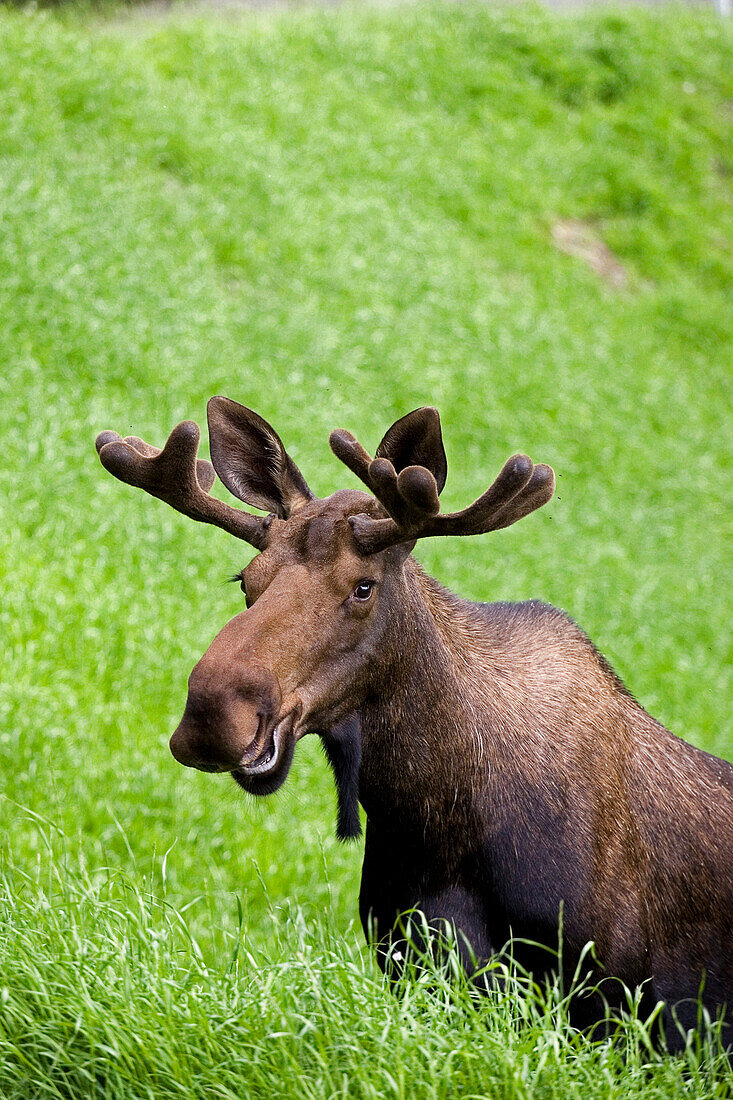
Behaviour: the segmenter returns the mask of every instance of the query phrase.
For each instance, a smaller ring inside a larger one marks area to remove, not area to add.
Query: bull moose
[[[235,401],[214,396],[207,405],[212,463],[197,459],[199,428],[189,420],[175,427],[163,449],[105,431],[96,440],[102,465],[117,478],[147,491],[193,519],[217,525],[260,551],[238,576],[248,607],[225,625],[190,674],[186,711],[169,744],[176,761],[207,772],[227,772],[254,796],[273,793],[287,777],[297,740],[309,732],[320,734],[339,795],[337,831],[341,839],[359,835],[359,802],[367,821],[359,910],[366,933],[375,935],[383,962],[398,931],[400,913],[419,908],[430,928],[452,927],[467,970],[482,965],[513,937],[518,960],[535,974],[554,965],[538,946],[557,947],[559,916],[563,913],[563,967],[572,973],[588,941],[594,941],[598,971],[642,991],[649,1006],[663,1001],[662,1026],[670,1049],[681,1047],[684,1030],[697,1025],[700,998],[712,1015],[733,1007],[733,766],[675,737],[642,708],[582,630],[565,613],[539,602],[479,604],[455,596],[426,574],[410,553],[420,537],[478,534],[506,528],[548,502],[554,493],[554,471],[520,453],[509,459],[487,492],[462,512],[440,513],[439,499],[448,471],[437,410],[428,407],[411,412],[390,427],[372,458],[349,432],[337,429],[329,437],[332,451],[369,489],[340,491],[322,500],[315,496],[269,423]],[[232,495],[268,515],[256,516],[209,495],[217,474]],[[582,1026],[603,1011],[592,999],[576,1010]],[[722,1035],[731,1043],[733,1028],[728,1021]]]

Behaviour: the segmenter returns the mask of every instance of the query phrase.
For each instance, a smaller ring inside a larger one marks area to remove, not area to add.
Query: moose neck
[[[417,562],[409,558],[404,571],[403,598],[389,625],[383,644],[384,656],[375,679],[375,690],[362,709],[362,761],[359,796],[370,820],[380,820],[425,833],[431,818],[437,822],[461,812],[460,799],[468,813],[473,785],[466,777],[479,779],[485,756],[480,716],[482,687],[487,679],[486,662],[489,656],[471,604],[456,597],[423,572]]]

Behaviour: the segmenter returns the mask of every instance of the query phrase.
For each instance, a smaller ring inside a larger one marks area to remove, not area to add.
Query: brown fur
[[[234,403],[217,397],[210,410],[212,457],[219,476],[244,500],[274,510],[265,520],[208,501],[209,473],[197,462],[193,431],[174,432],[164,452],[105,432],[98,446],[107,468],[194,516],[220,525],[257,545],[261,552],[240,575],[249,608],[226,625],[191,673],[185,716],[170,742],[175,758],[194,768],[230,771],[239,784],[256,795],[270,793],[285,780],[299,737],[320,733],[339,788],[339,833],[347,837],[357,831],[356,797],[367,812],[367,835],[360,905],[364,926],[375,934],[385,960],[401,912],[418,906],[436,926],[448,920],[461,935],[467,967],[488,958],[512,937],[553,948],[563,912],[564,967],[571,975],[586,943],[594,940],[600,973],[644,989],[649,1005],[665,1000],[664,1031],[670,1046],[682,1043],[675,1012],[684,1028],[696,1025],[698,991],[712,1014],[733,1003],[733,767],[675,738],[643,710],[583,632],[562,612],[539,603],[478,605],[455,597],[424,573],[409,553],[417,538],[441,532],[463,534],[506,526],[546,501],[554,483],[552,470],[515,455],[480,500],[452,517],[437,514],[446,465],[436,412],[423,409],[404,418],[387,433],[373,461],[349,433],[333,433],[333,449],[376,495],[344,490],[324,500],[315,499],[269,424]],[[520,942],[515,950],[536,973],[558,964]],[[598,1000],[580,1007],[579,1021],[589,1023],[603,1015]],[[182,449],[187,473],[176,481],[174,459]]]

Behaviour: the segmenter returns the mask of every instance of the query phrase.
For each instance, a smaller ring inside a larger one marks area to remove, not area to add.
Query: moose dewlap
[[[158,497],[193,519],[214,524],[256,547],[259,553],[239,576],[247,607],[223,628],[191,673],[185,712],[170,741],[173,756],[188,767],[227,773],[252,794],[269,794],[285,782],[297,740],[309,732],[320,735],[337,783],[339,836],[358,835],[360,802],[368,819],[359,913],[384,962],[399,936],[399,914],[417,907],[435,929],[453,927],[467,970],[482,965],[513,936],[518,961],[538,976],[559,961],[541,947],[557,948],[559,916],[563,913],[563,968],[571,976],[588,941],[595,942],[598,976],[642,987],[646,1003],[666,1002],[662,1026],[672,1049],[698,1020],[698,997],[713,1016],[733,1004],[733,766],[676,738],[644,711],[575,622],[540,602],[479,604],[457,598],[424,573],[411,554],[415,541],[425,536],[479,534],[507,527],[549,501],[554,491],[554,471],[520,454],[510,458],[486,493],[461,512],[441,514],[439,502],[447,471],[438,413],[429,407],[408,414],[388,429],[373,459],[348,431],[332,432],[331,449],[368,488],[315,497],[274,431],[260,416],[229,399],[214,396],[207,405],[212,463],[196,459],[200,431],[192,421],[177,425],[163,449],[106,431],[96,439],[101,462],[113,475]],[[270,514],[263,518],[223,503],[209,494],[217,474],[235,497]],[[598,994],[575,1003],[576,1022],[590,1024],[605,1012]],[[611,1004],[622,995],[620,983],[609,981],[604,992]],[[723,1037],[733,1043],[730,1021]]]

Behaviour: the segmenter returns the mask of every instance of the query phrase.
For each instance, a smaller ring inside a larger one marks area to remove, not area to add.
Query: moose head
[[[379,692],[399,655],[406,563],[417,540],[426,536],[479,534],[506,527],[548,502],[554,491],[554,471],[519,453],[508,460],[491,486],[472,505],[459,512],[441,514],[439,500],[448,472],[437,410],[423,407],[401,418],[386,432],[373,459],[348,431],[336,430],[329,439],[334,454],[363,482],[369,492],[343,489],[324,499],[316,498],[272,427],[256,413],[225,397],[212,397],[207,406],[212,463],[197,458],[199,428],[188,420],[173,429],[162,451],[136,438],[103,431],[95,442],[103,466],[118,479],[149,492],[191,518],[216,525],[260,551],[234,579],[240,582],[247,608],[233,618],[216,637],[191,673],[184,715],[170,742],[171,754],[183,765],[211,772],[230,772],[241,787],[254,794],[271,794],[286,780],[297,740],[308,732],[326,733],[342,728],[370,693]],[[233,496],[268,515],[258,516],[224,503],[209,493],[217,474]],[[359,831],[354,800],[348,821],[340,821],[341,836]],[[339,739],[323,740],[333,766]],[[343,751],[358,770],[358,755],[348,747]]]

